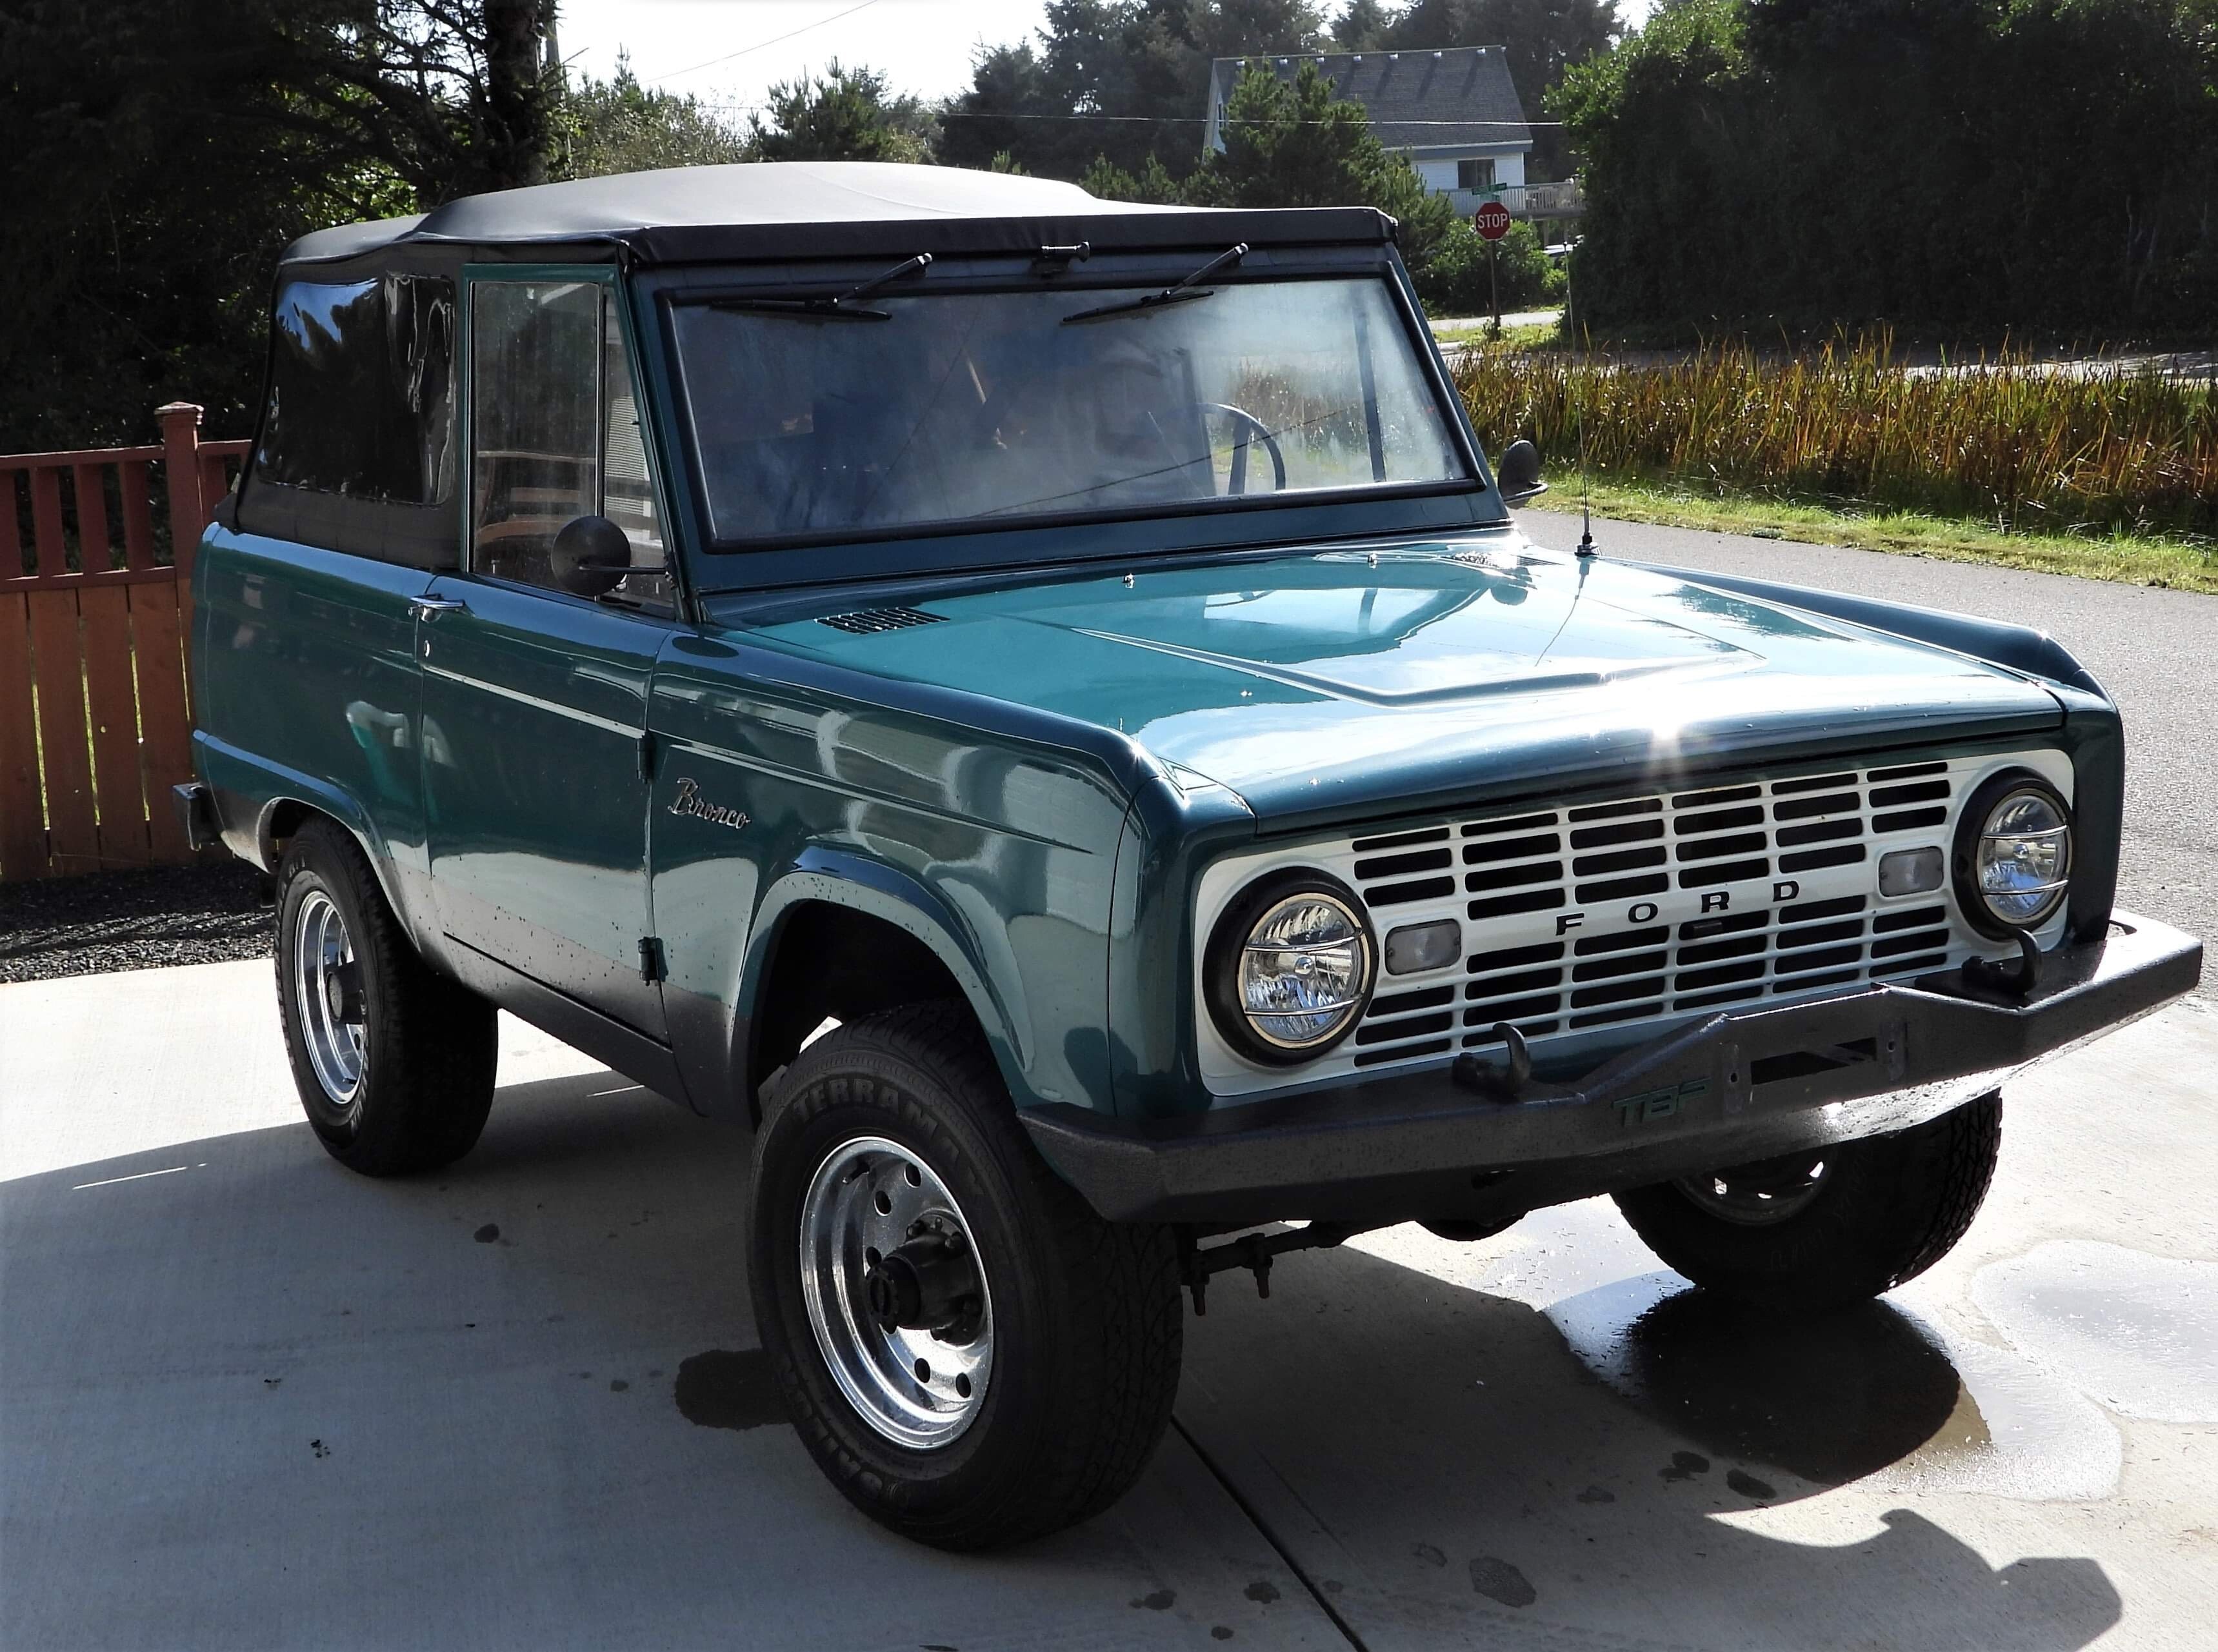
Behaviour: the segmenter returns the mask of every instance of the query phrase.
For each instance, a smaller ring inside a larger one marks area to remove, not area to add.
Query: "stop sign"
[[[1511,225],[1511,215],[1506,206],[1499,201],[1490,201],[1478,208],[1473,216],[1474,226],[1480,236],[1487,241],[1497,241],[1506,235]]]

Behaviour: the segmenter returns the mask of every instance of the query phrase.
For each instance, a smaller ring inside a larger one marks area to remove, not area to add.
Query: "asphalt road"
[[[1881,553],[1613,522],[1597,522],[1595,538],[1603,554],[1694,569],[1775,579],[2028,624],[2050,632],[2087,666],[2117,701],[2128,734],[2128,783],[2119,903],[2204,937],[2218,937],[2218,597]],[[1527,510],[1519,523],[1536,543],[1558,551],[1574,548],[1581,533],[1577,516]],[[2204,994],[2218,989],[2207,975]]]

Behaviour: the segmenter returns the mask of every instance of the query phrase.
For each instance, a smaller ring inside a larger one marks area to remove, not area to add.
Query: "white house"
[[[1234,88],[1246,66],[1267,67],[1291,83],[1307,63],[1334,84],[1335,96],[1362,104],[1379,139],[1388,148],[1407,153],[1429,191],[1454,195],[1457,212],[1466,214],[1497,189],[1514,212],[1522,212],[1527,156],[1533,146],[1532,133],[1510,76],[1503,46],[1486,46],[1415,51],[1258,56],[1212,60],[1205,139],[1211,149],[1223,149],[1220,125]]]

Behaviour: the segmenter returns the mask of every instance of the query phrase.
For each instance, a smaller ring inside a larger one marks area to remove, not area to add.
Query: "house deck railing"
[[[1456,215],[1466,219],[1489,200],[1499,200],[1516,219],[1544,219],[1577,217],[1583,214],[1583,197],[1577,179],[1528,185],[1504,185],[1485,189],[1446,191]]]

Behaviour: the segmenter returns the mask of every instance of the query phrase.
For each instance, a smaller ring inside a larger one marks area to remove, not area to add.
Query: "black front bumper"
[[[1771,1008],[1720,1014],[1624,1053],[1566,1084],[1527,1084],[1515,1102],[1487,1098],[1436,1067],[1173,1119],[1123,1121],[1063,1104],[1020,1114],[1044,1156],[1107,1219],[1230,1226],[1299,1219],[1372,1224],[1408,1219],[1505,1220],[1522,1211],[1823,1144],[1907,1129],[1995,1087],[2012,1072],[2137,1018],[2195,987],[2201,972],[2202,943],[2164,925],[2118,913],[2103,940],[2046,954],[2036,987],[2023,994],[1973,984],[1957,971]]]

